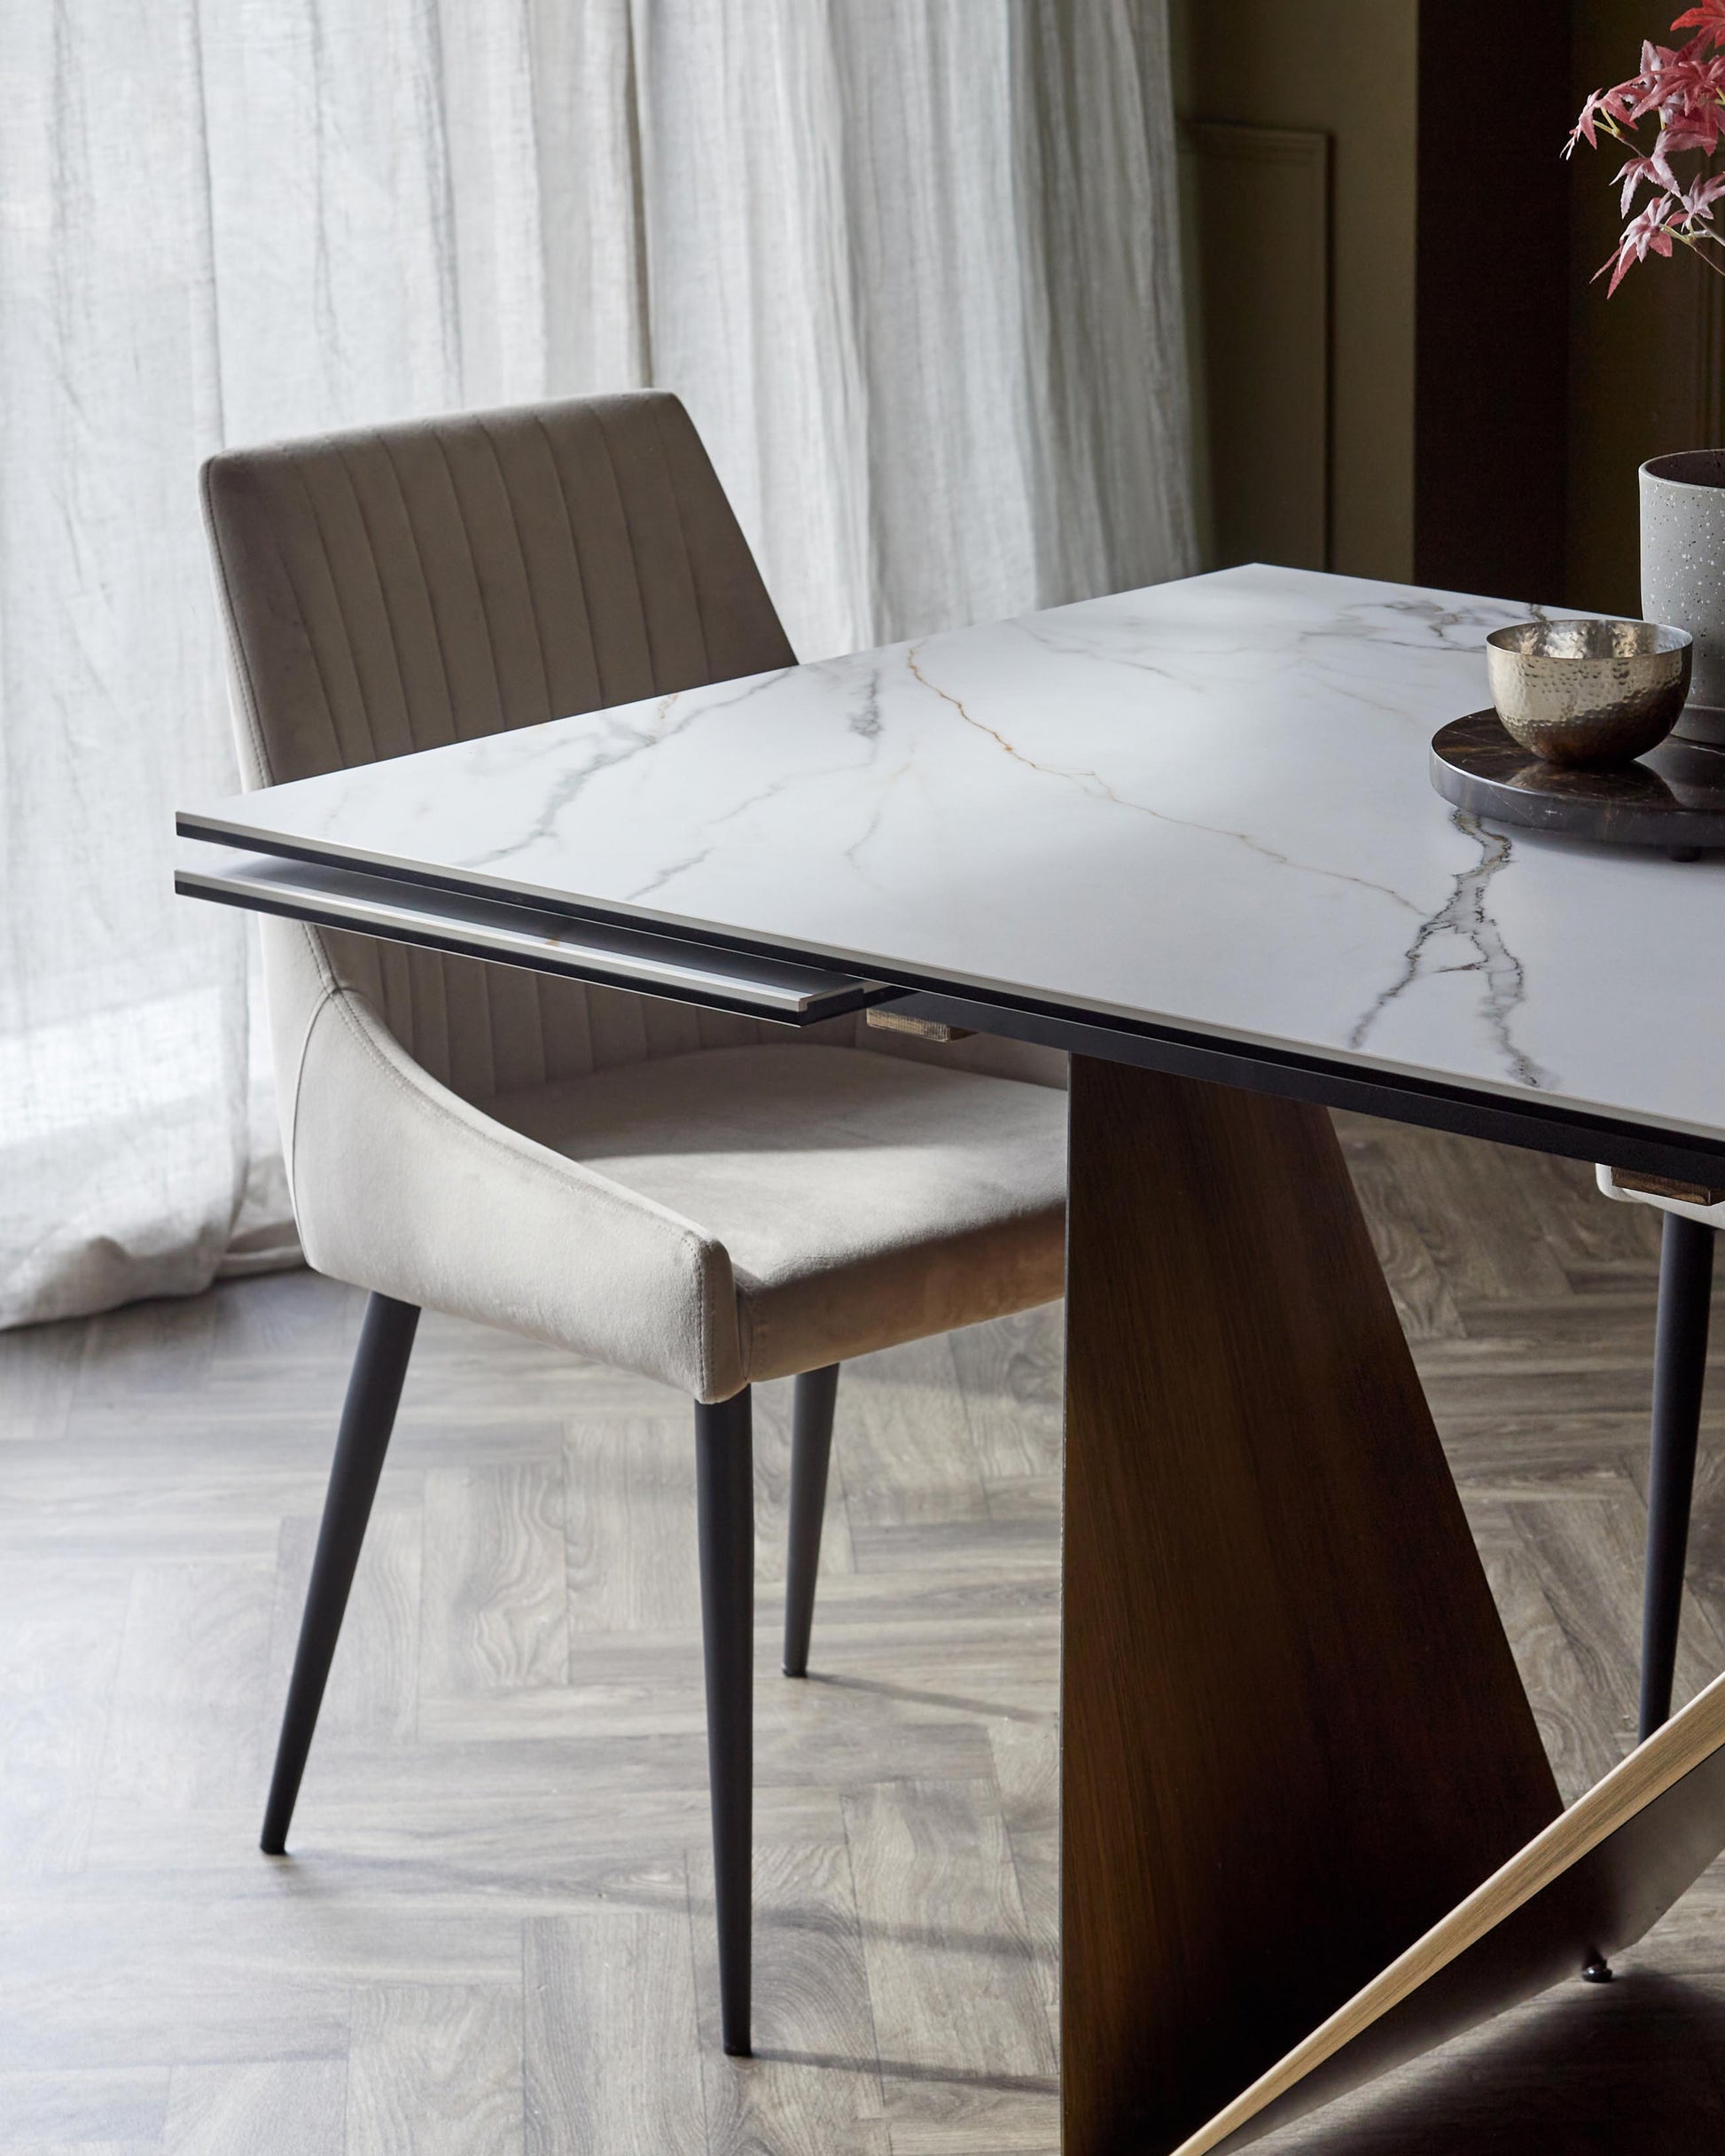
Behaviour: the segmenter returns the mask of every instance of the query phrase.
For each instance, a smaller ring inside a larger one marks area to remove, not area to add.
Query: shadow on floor
[[[1517,2013],[1510,2024],[1476,2033],[1256,2144],[1268,2156],[1697,2156],[1725,2147],[1725,1988],[1649,1972],[1627,1971],[1608,1987],[1570,1986]]]
[[[758,2046],[753,2055],[757,2061],[840,2072],[848,2075],[878,2075],[885,2081],[936,2084],[1004,2094],[1058,2096],[1060,2082],[1053,2076],[1018,2074],[937,2065],[918,2064],[883,2058],[879,2059]]]
[[[835,1675],[811,1668],[803,1681],[811,1685],[861,1692],[909,1704],[925,1706],[985,1718],[1052,1726],[1058,1718],[1052,1707],[1036,1708],[980,1699],[972,1696],[932,1691],[870,1678]]]

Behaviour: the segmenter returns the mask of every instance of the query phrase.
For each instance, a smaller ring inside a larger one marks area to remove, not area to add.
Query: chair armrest
[[[496,1121],[437,1081],[404,1051],[365,996],[325,974],[298,1046],[282,1070],[291,1188],[308,1262],[332,1277],[410,1302],[537,1338],[675,1385],[705,1402],[730,1397],[745,1382],[730,1254],[691,1223]],[[321,958],[315,943],[293,969]],[[305,1005],[303,974],[293,1004]]]

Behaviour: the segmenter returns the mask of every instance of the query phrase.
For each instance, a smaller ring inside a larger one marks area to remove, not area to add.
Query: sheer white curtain
[[[194,484],[197,461],[221,444],[533,396],[658,382],[683,394],[741,514],[798,648],[805,657],[1182,573],[1191,557],[1163,0],[0,0],[0,1324],[82,1312],[293,1255],[243,920],[170,894],[172,808],[234,785]]]

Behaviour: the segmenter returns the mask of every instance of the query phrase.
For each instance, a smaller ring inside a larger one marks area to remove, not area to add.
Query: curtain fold
[[[1160,0],[106,0],[98,9],[0,0],[0,1324],[78,1314],[294,1255],[245,921],[171,894],[172,809],[236,785],[195,493],[196,464],[216,447],[446,409],[658,382],[683,395],[733,498],[799,651],[806,658],[1183,573],[1192,562],[1165,12]]]

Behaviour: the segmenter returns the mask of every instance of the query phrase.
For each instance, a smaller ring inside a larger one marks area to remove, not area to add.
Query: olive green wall
[[[1643,36],[1666,43],[1684,0],[1581,0],[1526,11],[1509,78],[1469,115],[1434,80],[1453,81],[1471,51],[1490,45],[1491,5],[1409,0],[1169,0],[1182,119],[1323,131],[1331,137],[1330,566],[1355,573],[1469,583],[1469,516],[1483,534],[1535,491],[1551,543],[1523,533],[1490,573],[1512,595],[1625,612],[1639,611],[1635,469],[1645,457],[1683,447],[1725,445],[1725,281],[1688,256],[1637,268],[1611,301],[1592,277],[1617,233],[1614,149],[1557,165],[1565,122],[1556,96],[1572,113],[1586,92],[1631,73]],[[1493,341],[1524,280],[1538,284],[1536,325],[1521,322],[1522,364],[1493,380]],[[1521,425],[1547,432],[1537,487],[1514,472],[1494,500],[1491,471],[1510,462]],[[1465,326],[1477,360],[1472,381],[1448,395],[1456,331]],[[1523,199],[1549,171],[1565,175],[1567,207],[1552,194],[1534,216]],[[1469,422],[1469,397],[1476,417],[1495,399],[1496,435]],[[1547,301],[1560,355],[1544,343]],[[1471,216],[1456,207],[1471,188],[1479,206]],[[1547,564],[1524,579],[1505,563]],[[1420,137],[1424,41],[1426,139]]]
[[[1341,572],[1407,580],[1414,567],[1415,250],[1418,8],[1413,0],[1170,0],[1180,117],[1270,128],[1321,129],[1332,138],[1330,564]]]
[[[1572,169],[1568,548],[1566,604],[1638,613],[1637,466],[1650,457],[1684,448],[1719,446],[1721,369],[1725,365],[1725,340],[1719,335],[1725,282],[1691,257],[1640,264],[1608,301],[1604,281],[1588,282],[1620,229],[1612,176],[1623,160],[1615,147],[1591,153],[1578,147]],[[1588,90],[1627,77],[1636,66],[1642,38],[1674,43],[1668,27],[1682,0],[1575,0],[1573,12],[1574,106]]]

